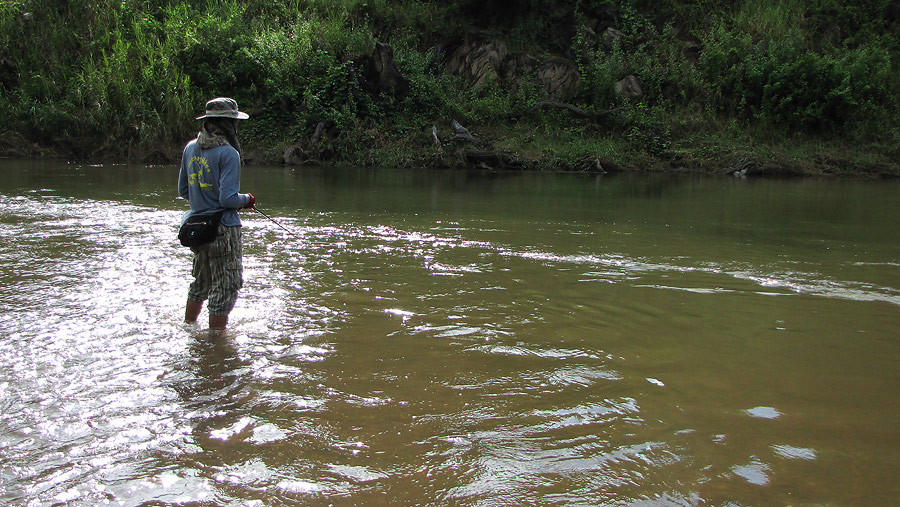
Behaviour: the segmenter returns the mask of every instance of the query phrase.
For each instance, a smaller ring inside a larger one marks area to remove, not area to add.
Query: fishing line
[[[255,206],[251,208],[259,213],[271,221],[286,232],[291,236],[296,239],[300,240],[301,238],[285,227],[273,218]]]

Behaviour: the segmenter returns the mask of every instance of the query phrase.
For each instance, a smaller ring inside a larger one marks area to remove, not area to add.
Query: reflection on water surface
[[[0,282],[0,501],[15,505],[321,505],[738,505],[789,504],[884,505],[896,498],[897,447],[900,269],[895,183],[796,181],[763,182],[650,176],[498,175],[372,170],[245,169],[244,185],[290,234],[261,216],[245,212],[245,284],[227,338],[211,341],[203,329],[181,324],[190,255],[173,238],[184,205],[174,200],[174,168],[104,167],[5,162],[0,164]]]

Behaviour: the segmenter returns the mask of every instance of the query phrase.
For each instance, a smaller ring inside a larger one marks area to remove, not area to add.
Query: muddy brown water
[[[899,182],[797,180],[765,181],[658,175],[502,174],[386,169],[327,169],[244,168],[243,186],[287,232],[260,215],[244,211],[244,284],[227,337],[212,340],[203,328],[180,323],[189,277],[189,253],[174,240],[184,203],[175,200],[176,168],[2,161],[0,176],[0,503],[12,505],[641,505],[886,505],[900,502],[900,209]]]

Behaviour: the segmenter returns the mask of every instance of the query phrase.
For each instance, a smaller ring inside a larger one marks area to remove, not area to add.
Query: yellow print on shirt
[[[188,184],[194,186],[198,185],[202,188],[212,187],[213,183],[209,182],[209,176],[211,173],[208,160],[204,157],[196,156],[190,159],[189,166]]]

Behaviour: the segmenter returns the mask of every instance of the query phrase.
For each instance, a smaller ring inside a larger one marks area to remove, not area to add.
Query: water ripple
[[[848,456],[831,435],[854,417],[865,422],[890,414],[890,399],[871,412],[854,399],[833,424],[820,408],[850,392],[875,398],[879,383],[862,373],[891,365],[891,342],[866,358],[848,357],[863,341],[816,335],[819,327],[837,322],[828,303],[847,300],[900,304],[900,290],[870,274],[869,267],[892,273],[896,263],[847,262],[829,272],[815,260],[774,257],[768,260],[647,253],[620,240],[638,229],[612,230],[613,247],[600,237],[607,224],[470,217],[453,220],[297,210],[275,217],[290,233],[255,215],[245,214],[244,287],[225,339],[212,340],[203,327],[181,324],[191,254],[174,240],[180,211],[118,201],[69,198],[42,190],[1,198],[0,241],[12,246],[0,250],[0,455],[0,502],[27,505],[131,505],[412,504],[723,505],[755,498],[810,476],[803,468]],[[893,441],[887,420],[868,426],[874,456]],[[809,335],[782,333],[787,318],[803,319]],[[878,306],[876,325],[893,331],[895,317]],[[819,367],[831,356],[849,359],[825,377]],[[809,487],[810,504],[842,495],[819,496]],[[789,304],[810,303],[812,318]],[[730,308],[759,300],[743,314]]]

